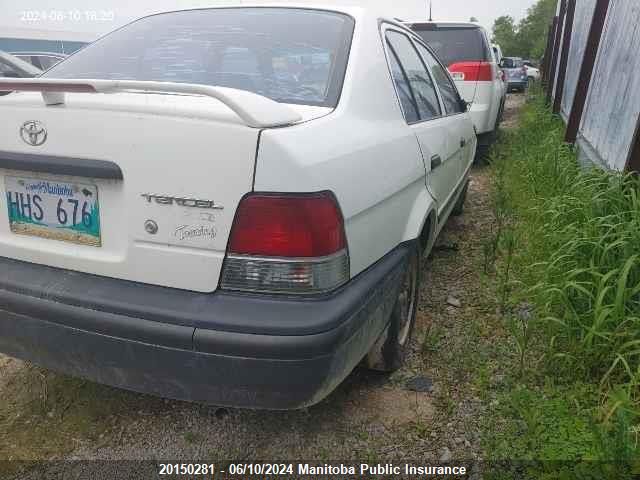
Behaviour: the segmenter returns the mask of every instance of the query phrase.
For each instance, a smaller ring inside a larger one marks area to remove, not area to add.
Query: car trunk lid
[[[107,96],[83,93],[68,94],[64,104],[45,107],[40,93],[23,92],[0,97],[0,106],[6,127],[0,131],[0,150],[12,153],[13,164],[0,154],[0,189],[5,191],[0,200],[0,256],[86,273],[157,285],[203,292],[216,291],[236,208],[242,196],[251,191],[260,129],[251,127],[227,106],[217,100],[188,95],[125,93]],[[82,229],[82,203],[85,198],[95,199],[86,208],[86,213],[98,209],[99,227],[94,223],[93,242],[77,241],[82,235],[69,234],[58,220],[75,216],[74,226]],[[112,175],[107,178],[84,168],[69,169],[69,165],[86,166],[94,162],[121,170],[121,178]],[[46,142],[35,134],[36,145],[29,144],[32,123],[46,129]],[[299,118],[311,118],[327,113],[322,109],[302,109]],[[15,162],[22,155],[41,159],[36,164]],[[66,160],[67,169],[50,168]],[[71,193],[81,200],[81,207],[74,205]],[[23,223],[10,222],[20,212]],[[37,192],[43,197],[39,203],[32,198]]]

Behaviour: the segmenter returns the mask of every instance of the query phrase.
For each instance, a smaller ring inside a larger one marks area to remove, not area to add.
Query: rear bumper
[[[8,273],[0,281],[0,352],[64,373],[116,387],[169,398],[238,407],[277,409],[294,409],[311,405],[324,399],[357,365],[386,326],[400,283],[410,246],[402,245],[334,294],[317,300],[223,293],[199,294],[86,275],[0,258],[0,270]]]

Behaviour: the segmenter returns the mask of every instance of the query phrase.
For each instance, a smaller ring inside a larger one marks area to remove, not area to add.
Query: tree
[[[543,56],[546,45],[548,29],[556,12],[557,0],[540,0],[529,9],[526,17],[520,22],[518,34],[521,39],[522,56],[527,58],[538,59]]]
[[[502,16],[495,20],[493,28],[493,42],[500,45],[504,55],[511,56],[515,56],[518,49],[517,44],[517,28],[515,24],[515,20],[510,16]]]
[[[493,42],[500,44],[505,56],[516,56],[524,58],[538,59],[542,57],[546,46],[547,34],[548,29],[556,12],[557,0],[539,0],[527,11],[527,16],[516,25],[515,20],[509,16],[503,16],[496,19],[493,29]]]
[[[469,21],[472,22],[477,23],[479,22],[477,18],[474,16],[472,16]]]

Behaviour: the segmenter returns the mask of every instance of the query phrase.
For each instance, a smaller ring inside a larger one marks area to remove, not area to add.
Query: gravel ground
[[[23,377],[41,376],[54,384],[64,384],[69,379],[0,355],[0,397],[12,398],[14,411],[3,414],[0,406],[0,458],[135,459],[207,460],[224,459],[313,459],[317,461],[343,459],[414,459],[428,462],[481,459],[482,417],[491,411],[491,399],[482,394],[482,384],[500,381],[492,376],[491,359],[486,357],[484,346],[501,339],[501,333],[487,276],[483,274],[483,243],[489,236],[493,218],[489,198],[490,177],[488,167],[476,167],[473,172],[465,214],[449,221],[430,258],[425,260],[420,304],[412,351],[407,366],[390,377],[357,370],[325,401],[311,408],[293,412],[270,412],[224,409],[153,398],[82,382],[66,400],[72,406],[89,387],[97,405],[118,405],[93,418],[94,428],[76,433],[65,428],[66,417],[59,410],[31,409],[32,404],[41,398],[46,406],[47,393],[22,397],[15,392],[26,383]],[[37,422],[51,441],[60,438],[44,453],[36,455],[26,447],[30,437],[6,438],[9,431],[16,431],[14,416],[30,416],[26,423]],[[517,112],[524,101],[523,95],[509,97],[504,125],[509,128],[515,125]],[[406,383],[418,375],[433,381],[433,390],[427,393],[408,391]]]
[[[501,126],[504,129],[510,129],[516,127],[518,122],[518,113],[525,103],[527,95],[525,94],[508,94],[507,101],[505,106],[504,119]]]

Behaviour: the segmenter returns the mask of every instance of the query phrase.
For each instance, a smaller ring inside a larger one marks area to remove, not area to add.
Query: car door
[[[450,200],[457,181],[460,169],[456,158],[457,148],[451,144],[451,130],[452,120],[443,114],[443,107],[432,77],[408,35],[398,30],[388,28],[385,32],[385,39],[390,68],[394,82],[406,120],[415,135],[422,153],[426,174],[426,185],[438,205],[439,212],[443,211]]]
[[[445,114],[450,121],[449,136],[455,152],[457,171],[456,183],[453,188],[456,189],[471,166],[475,152],[476,137],[472,122],[467,114],[456,86],[445,68],[426,47],[416,42],[417,49],[428,66],[438,88],[442,101]]]

